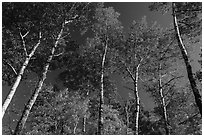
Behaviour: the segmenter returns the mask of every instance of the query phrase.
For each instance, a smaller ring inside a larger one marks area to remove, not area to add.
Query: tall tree
[[[106,63],[107,58],[108,54],[108,50],[112,50],[111,49],[115,44],[114,40],[117,41],[117,36],[120,36],[122,31],[122,27],[118,19],[119,15],[119,13],[115,12],[113,8],[111,7],[109,8],[99,8],[97,9],[95,17],[97,22],[96,23],[93,27],[93,30],[95,34],[94,38],[88,42],[91,44],[89,44],[92,48],[95,47],[98,51],[101,58],[100,60],[101,64],[100,71],[101,72],[100,77],[100,99],[99,108],[98,127],[98,135],[103,134],[103,116],[104,94],[104,85],[105,81],[104,80],[107,67],[106,67],[108,63]],[[110,57],[112,55],[109,55],[109,59]]]
[[[182,55],[183,59],[185,63],[186,68],[188,77],[195,99],[195,101],[199,109],[201,116],[202,114],[202,99],[197,86],[196,83],[193,73],[191,64],[190,63],[189,56],[187,52],[187,48],[183,41],[182,36],[183,35],[184,35],[192,39],[193,39],[201,34],[201,11],[202,7],[201,3],[197,2],[183,2],[177,3],[174,2],[170,3],[155,3],[150,6],[151,11],[152,10],[155,10],[162,9],[163,11],[172,10],[173,21],[174,27],[174,31],[176,35],[177,43],[178,41],[178,46]]]
[[[47,73],[51,62],[54,56],[55,56],[55,52],[57,47],[63,44],[62,41],[64,41],[64,38],[62,37],[67,37],[69,34],[70,33],[68,27],[70,23],[75,22],[75,23],[80,20],[82,20],[86,14],[89,3],[85,4],[85,5],[82,3],[54,3],[50,4],[46,7],[47,11],[45,14],[48,14],[48,20],[50,24],[46,24],[49,26],[49,25],[53,25],[58,28],[53,29],[56,30],[50,35],[54,35],[51,37],[55,36],[53,40],[55,41],[54,45],[51,50],[51,52],[47,60],[45,65],[44,65],[42,74],[38,83],[30,99],[25,107],[22,115],[19,121],[15,130],[14,134],[20,134],[24,126],[29,114],[31,109],[35,102],[44,82],[46,78]],[[55,10],[51,9],[54,8]],[[56,41],[55,39],[56,37]]]
[[[148,64],[149,66],[146,70],[147,73],[152,73],[151,77],[148,82],[150,82],[149,85],[151,90],[151,95],[153,95],[156,103],[160,109],[161,110],[162,110],[161,116],[162,116],[163,127],[165,130],[165,134],[170,134],[170,127],[169,120],[168,116],[169,116],[167,109],[167,103],[169,100],[168,96],[171,96],[170,92],[171,88],[175,86],[175,80],[177,80],[184,76],[180,76],[180,75],[177,70],[178,68],[174,66],[174,62],[175,63],[179,61],[178,56],[179,55],[177,50],[176,50],[174,45],[176,44],[174,38],[170,37],[172,36],[168,34],[168,31],[161,31],[163,32],[158,38],[158,43],[155,49],[155,52],[152,54],[150,63]],[[148,88],[148,84],[146,84]],[[149,91],[149,89],[146,90]]]
[[[22,35],[20,32],[23,43],[25,53],[26,57],[25,61],[22,66],[16,78],[16,80],[11,89],[6,99],[3,104],[2,109],[2,119],[4,115],[6,111],[6,110],[10,103],[14,95],[19,84],[24,73],[24,71],[29,63],[29,62],[31,58],[34,54],[37,48],[40,44],[41,40],[41,31],[39,34],[39,40],[37,44],[33,47],[32,51],[28,54],[26,48],[24,38],[27,35],[28,31],[26,34],[22,36]]]
[[[180,11],[179,6],[175,5],[177,4],[173,2],[172,5],[172,13],[174,21],[174,27],[176,34],[178,42],[178,45],[181,51],[184,61],[185,62],[188,76],[191,86],[193,93],[195,97],[195,101],[199,109],[201,116],[202,114],[202,99],[196,84],[195,78],[194,78],[192,70],[192,65],[191,67],[190,63],[186,49],[185,45],[183,43],[180,32],[177,20],[177,16],[178,12],[177,14],[178,8]]]
[[[14,83],[12,83],[12,85],[11,89],[4,102],[2,108],[2,119],[9,105],[24,74],[25,70],[30,62],[31,59],[35,53],[35,52],[41,43],[42,39],[42,31],[35,21],[36,21],[34,17],[29,17],[25,18],[23,13],[18,11],[23,11],[22,9],[18,9],[18,4],[8,3],[4,3],[3,14],[3,43],[3,59],[4,63],[12,69],[16,76]],[[19,56],[15,57],[20,59],[18,60],[24,60],[21,67],[20,68],[19,72],[16,71],[16,66],[13,65],[16,63],[8,63],[12,61],[9,60],[14,60],[9,57],[11,53],[19,55]],[[13,15],[14,12],[19,12],[19,14],[17,15]],[[24,53],[21,52],[17,53],[20,49],[24,51]],[[38,14],[34,10],[32,14]],[[17,47],[18,44],[22,45],[22,47]],[[19,19],[18,21],[17,17],[21,18],[21,20]],[[28,13],[32,13],[29,10]],[[10,13],[12,15],[7,15]],[[9,51],[7,50],[12,49]],[[12,44],[10,45],[7,44]]]
[[[125,74],[124,76],[128,78],[133,84],[133,89],[129,88],[134,92],[135,100],[135,123],[134,134],[138,134],[139,132],[139,122],[138,124],[139,119],[140,103],[138,84],[141,77],[142,76],[148,76],[142,71],[146,64],[148,64],[149,59],[151,58],[151,54],[153,51],[157,42],[157,35],[159,35],[159,27],[158,27],[154,24],[150,27],[147,26],[146,18],[145,17],[139,22],[133,21],[133,23],[130,29],[129,35],[124,46],[119,48],[118,47],[119,54],[118,58],[119,64],[119,70]]]

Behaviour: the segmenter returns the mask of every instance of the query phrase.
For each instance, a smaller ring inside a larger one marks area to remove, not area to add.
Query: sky
[[[142,17],[146,16],[148,24],[150,24],[156,21],[157,23],[161,25],[161,27],[165,28],[170,26],[172,22],[172,18],[170,13],[165,15],[160,14],[162,13],[149,11],[148,6],[151,3],[128,2],[124,2],[120,3],[116,2],[111,2],[109,3],[105,3],[106,8],[107,7],[114,7],[115,11],[119,12],[120,14],[119,20],[121,21],[124,27],[124,30],[127,31],[133,20],[138,20],[142,19]],[[12,101],[13,102],[11,103],[16,105],[14,107],[20,110],[24,108],[24,105],[28,100],[31,94],[31,89],[33,88],[28,86],[29,84],[24,81],[20,83],[20,85],[16,92]],[[132,92],[130,91],[129,91],[123,87],[125,85],[125,81],[122,80],[121,76],[117,75],[113,75],[112,78],[116,83],[118,87],[119,95],[125,98],[129,97],[128,96],[128,93]],[[151,110],[154,106],[153,100],[151,99],[147,93],[143,92],[139,93],[141,97],[142,104],[143,104],[146,110]],[[59,70],[54,72],[48,73],[48,78],[47,76],[46,84],[56,82],[57,75],[59,74]],[[11,87],[3,86],[2,91],[2,102],[3,102],[10,88]],[[4,116],[3,123],[7,121],[8,123],[8,117]],[[35,79],[35,77],[31,75],[30,79]],[[11,126],[15,127],[15,123]],[[14,115],[10,117],[15,117]]]
[[[164,17],[161,13],[157,12],[148,10],[148,6],[152,3],[148,2],[109,2],[104,4],[106,5],[104,6],[114,7],[115,11],[119,12],[120,14],[119,20],[121,21],[126,31],[131,24],[133,20],[139,20],[146,15],[148,23],[150,24],[156,21],[159,24],[164,28],[169,27],[169,26],[172,22],[172,18],[169,12],[167,15],[166,13]]]

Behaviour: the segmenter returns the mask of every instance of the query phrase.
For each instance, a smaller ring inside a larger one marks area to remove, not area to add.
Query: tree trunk
[[[83,133],[86,134],[86,125],[87,115],[85,114],[83,118]],[[89,90],[86,95],[87,98],[89,95]]]
[[[135,121],[135,130],[134,135],[138,135],[139,129],[139,122],[138,124],[139,118],[139,113],[140,105],[139,107],[140,103],[140,100],[138,90],[138,84],[139,72],[140,62],[136,68],[135,73],[134,89],[134,91],[136,104],[136,108]]]
[[[166,105],[163,93],[162,82],[162,78],[160,70],[161,70],[161,65],[160,63],[159,70],[159,94],[160,92],[161,103],[163,111],[163,116],[165,124],[165,129],[166,135],[170,135],[170,130],[168,124],[168,119],[167,114]]]
[[[83,132],[85,135],[86,129],[86,116],[84,116],[83,121]]]
[[[101,88],[100,97],[99,112],[98,127],[98,135],[101,135],[102,134],[103,122],[103,108],[102,108],[104,104],[104,66],[107,52],[108,46],[107,41],[106,39],[105,48],[105,49],[102,60],[102,63],[101,68],[102,66],[101,73]]]
[[[127,125],[126,134],[128,135],[128,128],[129,128],[129,114],[128,114],[128,103],[127,102],[125,107],[125,113],[126,113],[126,122],[127,122],[126,125]],[[127,101],[128,102],[128,101]]]
[[[2,107],[2,119],[4,115],[14,95],[19,84],[21,80],[25,70],[27,66],[28,65],[31,58],[34,54],[36,50],[40,44],[41,40],[41,31],[39,34],[39,39],[38,43],[34,46],[32,50],[28,56],[26,56],[25,62],[23,64],[17,77],[15,82],[12,87],[5,101],[4,102],[3,106]]]
[[[64,25],[64,24],[63,22],[62,28],[53,47],[50,55],[48,58],[46,65],[44,66],[44,70],[42,74],[42,76],[38,83],[38,84],[33,93],[26,106],[25,107],[21,117],[17,124],[17,126],[15,130],[14,134],[21,134],[22,129],[23,129],[30,112],[36,100],[46,78],[46,77],[49,67],[50,64],[54,55],[56,49],[58,45],[60,39],[63,33]]]
[[[73,132],[74,134],[75,135],[76,135],[76,131],[78,124],[78,122],[76,122],[74,128]]]
[[[175,6],[176,6],[174,2],[172,2],[172,8],[174,27],[176,33],[178,44],[179,47],[185,63],[188,76],[189,81],[195,98],[195,101],[199,109],[201,116],[202,114],[202,98],[197,87],[196,82],[193,75],[192,68],[190,64],[185,46],[183,43],[180,33],[176,15]]]

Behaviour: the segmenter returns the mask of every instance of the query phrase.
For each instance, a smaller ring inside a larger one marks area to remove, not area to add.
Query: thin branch
[[[179,78],[184,77],[182,76],[177,76],[179,77],[174,77],[164,84],[161,88],[165,88],[163,87],[165,86],[171,82],[172,81]]]
[[[80,18],[80,16],[78,14],[76,15],[70,19],[64,21],[66,22],[63,24],[67,24],[75,20]],[[74,9],[78,8],[77,7],[77,3],[75,2],[72,6],[69,11],[70,15],[73,14]],[[88,4],[87,4],[83,7],[82,11],[86,11],[85,10],[88,6],[90,3],[89,1]]]
[[[162,59],[167,52],[170,48],[170,47],[174,41],[176,39],[173,39],[168,45],[166,49],[163,51],[162,52],[161,58],[159,59]]]
[[[63,39],[69,35],[71,33],[69,33],[67,34],[60,38]]]
[[[122,86],[125,88],[129,90],[133,91],[135,90],[126,86]]]
[[[22,35],[21,31],[20,34],[23,44],[23,48],[25,52],[26,56],[28,56],[28,55],[25,42],[24,37],[26,37],[28,35],[30,31],[29,30],[26,34]]]
[[[177,72],[175,71],[175,70],[168,73],[166,73],[160,77],[164,77],[169,74],[169,75],[174,76],[172,73]]]
[[[39,35],[39,43],[42,37],[42,32],[40,30]]]
[[[29,32],[25,32],[27,33],[22,36],[22,34],[20,33],[23,38],[27,36],[28,35],[30,31],[27,31]]]
[[[83,15],[85,13],[85,9],[89,6],[90,2],[86,2],[88,3],[83,7],[82,12]],[[89,9],[89,11],[90,11],[90,10]]]
[[[132,79],[134,82],[135,80],[135,79],[128,67],[125,65],[126,69],[126,70]]]
[[[57,57],[63,54],[64,54],[65,50],[63,49],[64,50],[60,53],[53,56],[56,57]]]
[[[78,3],[74,2],[72,6],[69,11],[69,12],[71,15],[73,11],[72,10],[76,7],[74,6]]]
[[[129,68],[124,61],[123,61],[119,59],[120,62],[124,64],[122,65],[124,65],[126,70],[130,76],[133,81],[135,81],[135,79],[131,72]]]
[[[179,123],[178,124],[178,125],[185,124],[189,121],[193,119],[195,118],[193,117],[195,117],[200,113],[197,113],[189,117],[185,120]]]
[[[137,67],[139,68],[143,60],[143,57],[139,62],[139,63]],[[149,58],[150,54],[149,56],[146,58]]]
[[[44,100],[42,101],[46,101],[44,102],[48,104],[50,108],[54,108],[47,100],[47,99],[40,95],[39,97],[42,99]]]
[[[79,18],[79,15],[75,15],[73,18],[66,20],[64,24],[67,24],[73,22],[78,16]]]
[[[176,10],[177,14],[186,14],[186,12],[197,12],[201,13],[202,11],[202,9],[198,9],[190,10],[186,9],[188,10],[181,9],[183,10],[177,11]]]
[[[14,67],[8,62],[3,59],[3,60],[12,70],[15,74],[17,77],[17,73]]]
[[[168,93],[168,91],[174,87],[175,83],[171,85],[168,90],[166,94],[164,94],[164,97],[166,97]],[[172,97],[175,93],[174,91],[170,96]],[[168,102],[168,104],[169,104],[169,103]],[[166,104],[166,106],[167,106],[167,105]]]
[[[144,82],[144,80],[140,77],[139,77],[142,82]]]

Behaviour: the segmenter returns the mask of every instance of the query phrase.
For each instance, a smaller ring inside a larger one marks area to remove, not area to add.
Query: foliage
[[[41,94],[45,95],[41,95],[40,104],[38,102],[35,106],[31,114],[29,124],[31,121],[30,130],[25,134],[73,134],[73,128],[71,128],[74,124],[79,122],[79,118],[80,119],[84,116],[89,117],[88,106],[89,100],[87,99],[82,99],[82,97],[78,94],[71,95],[69,90],[64,89],[66,90],[57,93],[53,93],[52,88],[51,90],[45,91]],[[77,130],[78,134],[80,134],[81,130]],[[52,96],[50,100],[47,95]]]
[[[52,87],[44,87],[43,91],[36,102],[28,121],[27,128],[24,132],[26,134],[40,134],[38,135],[45,134],[74,134],[73,128],[76,123],[78,123],[77,129],[75,134],[84,134],[82,131],[82,126],[81,124],[83,116],[87,118],[87,125],[86,134],[96,134],[93,130],[96,121],[93,118],[97,116],[90,112],[94,111],[91,104],[94,100],[94,95],[92,98],[89,96],[85,97],[76,92],[71,92],[66,89],[63,91],[59,91],[56,93],[54,93]],[[105,128],[105,134],[122,134],[125,127],[124,123],[120,119],[119,112],[110,106],[104,106]]]
[[[25,79],[34,72],[40,77],[44,66],[64,21],[70,21],[75,17],[72,23],[66,25],[61,39],[49,69],[51,71],[56,70],[60,72],[56,79],[55,83],[50,83],[50,86],[44,85],[32,109],[22,134],[33,135],[93,135],[97,134],[99,110],[99,100],[102,57],[107,44],[107,53],[104,68],[104,104],[102,105],[103,111],[103,135],[132,135],[135,128],[136,99],[131,96],[123,102],[117,99],[118,86],[112,77],[113,74],[120,75],[124,78],[126,85],[133,82],[130,78],[127,69],[128,68],[132,74],[135,74],[137,65],[141,63],[139,71],[139,97],[142,92],[150,93],[150,98],[153,98],[155,106],[153,110],[146,110],[144,106],[140,102],[139,121],[139,135],[160,135],[165,134],[165,124],[159,91],[159,79],[161,74],[162,78],[163,92],[167,110],[168,121],[168,125],[173,135],[201,135],[201,117],[194,101],[194,97],[191,90],[188,85],[180,85],[179,77],[183,77],[176,64],[180,62],[181,57],[175,40],[175,36],[171,29],[164,30],[157,23],[149,24],[144,16],[140,21],[133,21],[127,34],[123,31],[123,26],[119,19],[120,15],[113,7],[104,7],[103,3],[39,3],[2,3],[2,79],[5,84],[12,85],[16,76],[15,71],[18,72],[25,58],[25,53],[20,33],[23,35],[29,32],[25,38],[26,48],[29,53],[35,43],[37,43],[39,31],[42,31],[42,46],[39,47],[30,62],[23,78]],[[176,4],[176,13],[182,37],[189,42],[198,42],[201,35],[201,3],[195,2],[180,2]],[[12,128],[13,124],[12,115],[19,115],[19,110],[9,108],[6,117],[3,121],[2,129],[3,134],[12,134]],[[149,10],[157,10],[163,13],[172,11],[171,3],[165,2],[160,3],[152,3]],[[194,74],[198,84],[202,82],[202,71],[200,70]],[[74,39],[74,33],[83,35],[85,39],[80,41]],[[199,60],[200,65],[203,60]],[[181,81],[184,81],[185,76]],[[13,113],[11,116],[9,112]]]
[[[202,10],[202,6],[201,2],[175,2],[176,6],[176,9],[175,9],[178,20],[179,27],[181,34],[182,35],[187,36],[185,37],[190,38],[190,42],[196,42],[200,41],[201,29],[202,17],[201,19]],[[170,2],[158,2],[156,3],[152,3],[149,7],[151,11],[155,10],[163,12],[163,13],[168,12],[172,10],[172,7]]]

